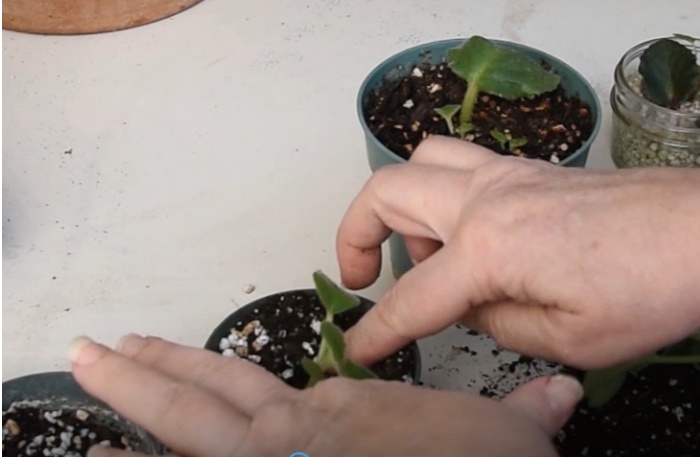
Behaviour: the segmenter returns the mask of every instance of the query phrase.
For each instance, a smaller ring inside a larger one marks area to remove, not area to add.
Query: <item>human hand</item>
[[[120,343],[118,352],[84,338],[77,339],[70,348],[74,378],[89,393],[103,400],[121,414],[148,430],[176,454],[192,457],[286,457],[295,452],[303,452],[310,457],[337,456],[392,457],[437,456],[544,457],[557,455],[549,441],[570,416],[582,394],[581,385],[571,378],[562,375],[539,378],[520,387],[500,402],[473,395],[414,387],[398,382],[358,381],[341,378],[326,380],[307,390],[293,389],[260,367],[246,360],[226,358],[212,352],[180,346],[160,339],[129,335]],[[134,454],[114,449],[92,447],[88,457],[120,457]]]
[[[583,368],[601,367],[644,354],[685,337],[700,326],[700,172],[677,169],[639,169],[611,172],[570,169],[532,160],[502,157],[476,145],[448,138],[429,138],[416,149],[409,163],[378,169],[351,205],[340,225],[337,237],[337,251],[343,284],[352,289],[364,288],[377,278],[381,260],[381,244],[393,230],[405,236],[408,249],[416,264],[347,335],[349,357],[360,363],[369,363],[393,352],[411,340],[433,334],[458,321],[490,334],[503,346],[531,356],[537,356]]]

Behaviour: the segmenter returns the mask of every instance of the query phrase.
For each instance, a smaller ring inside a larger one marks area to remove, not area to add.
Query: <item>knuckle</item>
[[[338,376],[324,380],[315,385],[314,387],[302,392],[309,396],[310,404],[316,407],[321,407],[322,409],[335,408],[347,401],[347,397],[351,396],[355,389],[355,384],[352,380]]]
[[[173,382],[163,388],[161,400],[154,409],[153,413],[158,420],[167,423],[178,423],[180,417],[198,417],[198,411],[205,407],[206,402],[201,401],[191,383]]]
[[[382,326],[391,332],[396,336],[402,338],[408,338],[407,329],[410,323],[400,305],[402,302],[404,282],[400,281],[388,291],[382,300],[381,305],[375,307],[376,318]]]
[[[427,162],[425,161],[431,154],[431,152],[434,148],[441,147],[445,140],[439,137],[432,136],[427,138],[420,142],[420,143],[411,155],[410,162],[419,163]]]

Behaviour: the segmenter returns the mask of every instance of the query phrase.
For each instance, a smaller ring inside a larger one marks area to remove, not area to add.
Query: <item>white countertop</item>
[[[697,0],[481,1],[260,0],[253,2],[208,0],[172,18],[128,31],[86,36],[40,36],[3,31],[3,96],[3,380],[29,373],[69,368],[64,353],[71,338],[83,333],[110,344],[129,331],[156,335],[201,347],[215,325],[236,307],[268,293],[311,286],[311,273],[318,268],[337,278],[334,244],[335,229],[346,207],[370,173],[355,109],[356,92],[364,76],[382,59],[408,46],[432,40],[477,34],[524,43],[564,59],[588,78],[603,102],[603,126],[590,154],[589,167],[611,168],[607,148],[610,132],[609,92],[614,65],[628,48],[644,40],[673,33],[700,34],[700,11]],[[455,329],[422,341],[426,384],[470,390],[465,379],[489,368],[488,353],[474,358],[452,346],[480,347],[487,343],[465,339],[463,330]],[[386,264],[380,282],[362,293],[376,300],[394,281]],[[251,295],[242,291],[247,283],[257,287]]]

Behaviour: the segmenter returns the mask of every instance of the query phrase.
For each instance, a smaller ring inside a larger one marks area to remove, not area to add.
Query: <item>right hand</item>
[[[393,230],[405,236],[415,265],[347,335],[349,356],[358,362],[369,363],[387,355],[413,339],[433,334],[459,321],[490,334],[503,346],[523,353],[587,369],[613,364],[648,353],[685,337],[700,327],[700,171],[675,169],[639,169],[608,172],[564,168],[533,160],[503,157],[475,145],[447,138],[432,138],[420,144],[409,163],[384,167],[374,174],[347,211],[338,231],[337,248],[343,284],[352,290],[368,286],[377,278],[381,261],[381,244]]]

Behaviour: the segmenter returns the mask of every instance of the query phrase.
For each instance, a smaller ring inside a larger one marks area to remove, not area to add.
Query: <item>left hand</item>
[[[361,381],[338,378],[323,381],[312,388],[297,391],[255,364],[241,359],[229,359],[208,351],[180,346],[157,338],[144,338],[133,335],[122,340],[117,352],[85,338],[76,339],[71,349],[74,377],[87,392],[103,400],[118,412],[149,431],[177,455],[193,457],[287,457],[298,451],[313,457],[380,457],[405,457],[431,455],[454,457],[467,455],[497,457],[552,457],[557,455],[549,440],[570,416],[582,393],[580,385],[573,379],[561,376],[539,378],[522,386],[500,402],[473,395],[414,387],[399,382]],[[123,457],[136,454],[94,446],[89,457]]]

